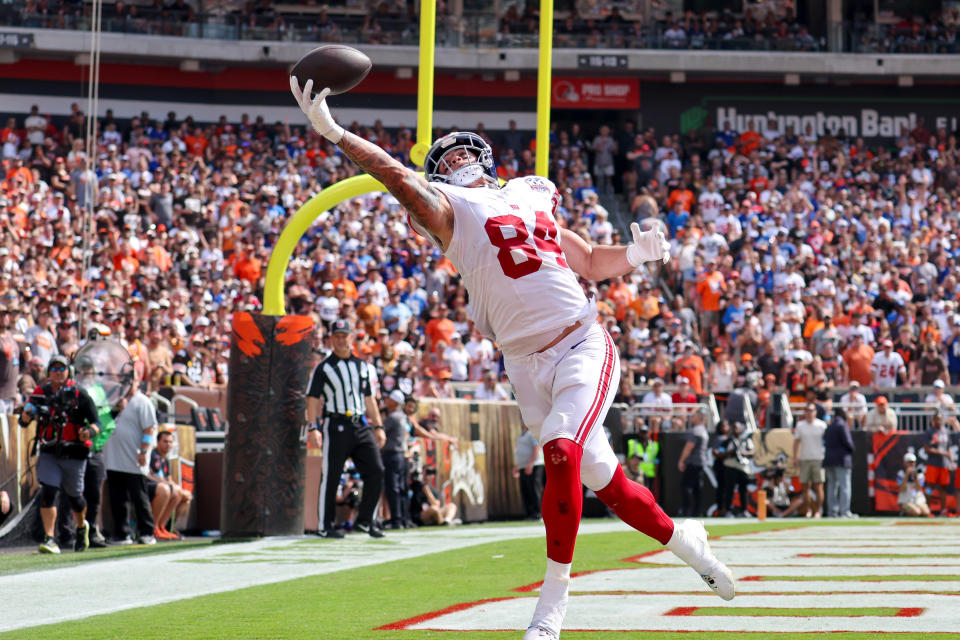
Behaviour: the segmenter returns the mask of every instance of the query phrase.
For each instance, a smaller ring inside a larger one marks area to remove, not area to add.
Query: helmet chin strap
[[[474,163],[457,169],[449,175],[447,182],[454,185],[466,187],[470,186],[478,180],[485,176],[483,166],[477,163]]]

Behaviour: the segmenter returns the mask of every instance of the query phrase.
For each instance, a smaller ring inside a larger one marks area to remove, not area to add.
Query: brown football
[[[302,90],[308,79],[314,80],[313,90],[315,94],[328,86],[331,90],[331,96],[347,92],[361,82],[371,70],[372,64],[369,58],[359,50],[345,45],[332,44],[321,46],[305,54],[291,69],[290,75],[296,77]]]

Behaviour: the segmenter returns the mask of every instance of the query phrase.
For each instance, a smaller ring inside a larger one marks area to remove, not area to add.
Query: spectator
[[[806,403],[802,419],[795,426],[793,453],[799,481],[803,484],[804,506],[804,517],[821,518],[824,498],[824,436],[827,426],[823,421],[816,418],[817,407],[812,403]],[[811,489],[814,495],[813,502],[809,502]]]
[[[664,391],[664,381],[660,378],[655,378],[651,385],[651,390],[644,395],[642,401],[643,405],[651,405],[646,408],[647,416],[647,421],[651,430],[658,432],[662,429],[669,429],[671,425],[669,417],[673,403],[671,396]]]
[[[868,345],[864,343],[863,336],[858,333],[853,333],[850,345],[843,353],[843,359],[847,367],[849,378],[856,381],[862,386],[870,386],[873,382],[872,376],[873,374],[872,368],[875,354],[874,350]]]
[[[384,468],[384,489],[391,518],[384,524],[392,529],[403,529],[412,523],[408,496],[409,474],[407,461],[408,453],[408,435],[412,430],[409,420],[403,409],[406,400],[404,394],[399,389],[393,389],[384,400],[386,409],[384,420],[384,429],[386,440],[380,450]]]
[[[682,479],[683,494],[682,507],[682,514],[687,517],[702,517],[702,495],[704,472],[709,436],[705,426],[706,410],[700,409],[691,415],[685,446],[681,453],[678,463],[678,470],[683,474]]]
[[[917,458],[913,452],[907,452],[903,458],[903,467],[897,474],[898,488],[898,503],[900,507],[900,515],[914,517],[927,517],[932,515],[926,499],[924,489],[924,477],[919,472],[916,466]]]
[[[949,412],[954,408],[955,404],[954,400],[949,394],[945,392],[945,382],[941,379],[936,379],[933,383],[934,391],[925,397],[924,402],[928,404],[936,404],[941,411]]]
[[[924,346],[922,353],[917,362],[918,380],[919,384],[923,386],[935,385],[937,381],[944,383],[949,379],[948,369],[943,357],[939,354],[939,350],[935,343]]]
[[[155,544],[155,524],[150,506],[147,485],[148,462],[156,437],[157,421],[155,408],[150,400],[141,391],[135,391],[115,419],[115,430],[104,446],[104,464],[106,471],[113,524],[113,541],[119,544],[130,544],[134,542],[129,526],[128,506],[133,506],[138,531],[137,542],[141,544]]]
[[[849,384],[849,388],[848,392],[842,395],[839,400],[840,406],[847,414],[851,422],[856,429],[863,429],[868,412],[868,407],[866,397],[859,390],[859,383],[855,380],[851,380]]]
[[[152,513],[155,525],[154,537],[161,540],[173,540],[182,538],[178,533],[167,528],[167,523],[171,521],[175,524],[183,514],[188,513],[192,498],[192,494],[170,479],[169,459],[174,443],[174,433],[168,430],[159,432],[157,436],[157,446],[151,453],[147,476],[148,480],[148,492],[151,497]]]
[[[494,354],[494,350],[493,343],[482,335],[475,327],[470,332],[470,339],[465,345],[470,358],[470,372],[469,376],[470,380],[480,380],[485,372],[493,368]]]
[[[20,366],[20,349],[9,328],[14,318],[15,308],[0,308],[0,413],[7,415],[12,415],[16,403],[17,393],[17,384]]]
[[[753,434],[747,431],[745,424],[738,421],[728,433],[726,442],[723,446],[725,450],[722,463],[724,476],[720,510],[728,517],[742,516],[749,517],[748,490],[754,452]],[[734,514],[733,507],[734,490],[738,493],[739,503],[739,512]]]
[[[12,511],[12,506],[8,492],[0,490],[0,526],[5,521]]]
[[[850,518],[857,517],[850,510],[851,494],[852,458],[855,448],[846,419],[847,413],[841,408],[835,408],[833,412],[832,420],[824,433],[824,453],[823,466],[825,471],[827,504],[830,516]]]
[[[878,389],[888,389],[896,387],[899,379],[906,379],[906,367],[902,358],[899,353],[893,351],[893,344],[891,340],[885,339],[882,344],[882,351],[874,355],[871,365],[871,372],[874,386]]]
[[[925,485],[936,494],[941,516],[947,516],[947,496],[952,476],[956,469],[956,465],[950,445],[951,433],[947,427],[942,414],[938,410],[931,419],[931,425],[927,435],[927,440],[923,447],[923,451],[926,455],[926,464]]]
[[[446,367],[450,372],[450,376],[451,380],[460,382],[468,380],[469,365],[470,357],[469,353],[463,344],[461,335],[458,333],[453,333],[450,337],[450,346],[445,349],[443,353],[443,361]]]
[[[525,424],[521,423],[521,433],[518,437],[514,449],[514,463],[512,475],[519,480],[525,515],[528,520],[539,520],[545,477],[544,463],[541,449],[536,440]]]
[[[510,401],[510,396],[497,381],[495,372],[488,370],[483,373],[483,378],[481,383],[474,393],[474,400],[503,401]]]
[[[417,436],[435,440],[449,442],[452,444],[457,444],[458,438],[445,433],[441,429],[442,417],[439,407],[431,407],[424,418],[418,421],[412,417],[416,415],[417,404],[416,400],[408,399],[406,404],[404,410],[410,418]]]
[[[880,395],[874,399],[875,404],[874,409],[867,414],[864,425],[864,429],[868,431],[889,434],[897,430],[897,417],[894,411],[888,407],[888,400],[886,396]]]

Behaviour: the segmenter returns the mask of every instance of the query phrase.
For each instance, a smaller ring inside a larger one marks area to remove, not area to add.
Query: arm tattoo
[[[393,158],[380,147],[349,132],[345,133],[338,145],[348,157],[364,171],[381,182],[387,189],[406,209],[413,220],[430,233],[437,246],[443,247],[431,228],[438,218],[440,213],[447,205],[446,198],[423,178]]]

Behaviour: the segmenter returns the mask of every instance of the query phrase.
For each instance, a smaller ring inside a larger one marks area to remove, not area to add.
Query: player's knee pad
[[[45,484],[41,484],[40,496],[41,502],[41,508],[50,508],[56,506],[56,502],[59,490],[59,488],[57,487]]]
[[[74,496],[69,496],[68,494],[68,499],[74,512],[78,513],[82,512],[86,509],[87,503],[83,495]]]

